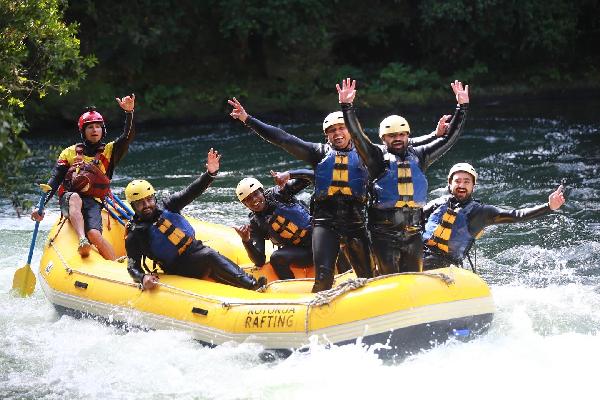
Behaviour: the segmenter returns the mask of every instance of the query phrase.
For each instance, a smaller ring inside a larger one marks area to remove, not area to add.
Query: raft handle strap
[[[192,309],[192,313],[201,315],[206,316],[208,314],[208,310],[206,309],[201,308],[197,307],[193,307]]]
[[[88,285],[88,283],[83,282],[75,280],[74,286],[78,288],[87,289]]]

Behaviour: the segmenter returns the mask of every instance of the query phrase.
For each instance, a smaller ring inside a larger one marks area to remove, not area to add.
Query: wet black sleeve
[[[429,134],[417,137],[411,138],[409,138],[409,144],[413,146],[414,147],[425,145],[430,143],[437,139],[436,131],[434,131]]]
[[[478,233],[487,226],[499,224],[521,222],[537,218],[552,212],[548,203],[545,204],[528,208],[507,210],[495,206],[487,205],[481,206],[471,217],[469,221],[469,228],[472,234],[477,234]]]
[[[47,193],[44,204],[46,205],[56,192],[60,185],[63,181],[70,166],[66,165],[57,163],[54,167],[51,173],[51,177],[47,183],[52,189]]]
[[[434,162],[440,158],[444,154],[457,142],[464,127],[468,109],[468,103],[457,106],[457,107],[449,125],[448,133],[444,136],[440,137],[425,145],[414,147],[415,152],[416,152],[421,160],[421,166],[424,171]]]
[[[265,264],[266,260],[265,249],[265,239],[266,233],[262,230],[254,220],[251,220],[250,225],[251,231],[250,240],[247,242],[243,242],[244,247],[246,250],[248,255],[251,260],[257,267],[261,267]]]
[[[371,142],[369,138],[363,130],[359,122],[352,104],[348,103],[342,103],[341,106],[344,116],[344,120],[347,128],[352,138],[355,147],[360,157],[367,169],[371,178],[379,177],[385,169],[385,165],[382,152],[380,148]]]
[[[317,143],[307,142],[296,137],[279,128],[264,123],[254,117],[248,116],[244,124],[254,131],[258,135],[265,140],[283,149],[297,159],[307,162],[313,167],[317,165],[324,155],[323,146]]]
[[[283,189],[279,190],[279,194],[283,197],[287,199],[291,198],[310,185],[314,182],[314,171],[306,169],[297,170],[289,171],[290,175],[290,179],[285,185]]]
[[[110,162],[109,177],[111,177],[115,167],[118,164],[128,151],[130,145],[134,139],[136,134],[133,117],[133,112],[125,112],[125,120],[123,133],[114,141],[113,149]]]
[[[142,267],[142,258],[143,254],[141,246],[139,246],[139,236],[133,232],[128,232],[125,241],[125,246],[127,254],[128,260],[128,264],[127,268],[128,272],[135,282],[142,283],[143,277],[145,273]]]
[[[189,204],[199,196],[211,185],[215,178],[216,174],[212,175],[206,172],[184,189],[171,195],[165,200],[163,202],[164,207],[170,211],[178,213],[186,206]]]

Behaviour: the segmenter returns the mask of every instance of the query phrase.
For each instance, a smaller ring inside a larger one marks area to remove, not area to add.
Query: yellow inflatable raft
[[[238,236],[232,228],[188,218],[197,231],[197,238],[234,261],[256,276],[268,276],[269,282],[264,292],[256,292],[207,281],[163,274],[158,289],[143,292],[127,273],[126,262],[106,261],[95,251],[86,259],[77,254],[77,238],[69,223],[56,223],[50,233],[40,263],[39,279],[46,296],[59,312],[78,316],[85,315],[100,317],[108,322],[153,329],[175,329],[187,331],[195,338],[205,344],[214,346],[230,341],[260,343],[267,349],[286,351],[305,347],[313,336],[321,343],[344,344],[359,340],[366,345],[381,344],[377,353],[386,358],[406,355],[454,337],[467,339],[486,330],[493,319],[494,305],[489,288],[480,277],[466,270],[452,267],[421,273],[400,274],[360,280],[351,272],[337,276],[332,290],[316,294],[311,294],[313,270],[294,269],[295,276],[304,278],[278,282],[269,264],[259,269],[252,266]],[[112,243],[118,255],[124,255],[124,228],[113,219],[109,230],[106,225],[108,216],[104,211],[104,237]]]

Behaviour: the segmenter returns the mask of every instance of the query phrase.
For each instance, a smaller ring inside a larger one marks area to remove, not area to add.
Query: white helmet
[[[328,128],[333,125],[338,124],[345,124],[344,119],[342,111],[331,112],[324,120],[323,123],[323,132],[325,133],[327,129]]]
[[[402,132],[406,132],[410,134],[410,127],[407,120],[405,118],[398,115],[391,115],[382,120],[380,124],[379,131],[379,137],[383,139],[383,135]]]
[[[478,175],[473,166],[467,163],[458,163],[451,167],[451,168],[448,174],[448,183],[450,183],[452,178],[453,174],[457,172],[465,172],[473,176],[473,184],[475,184],[477,180],[478,176]]]
[[[246,177],[239,182],[237,186],[235,191],[239,201],[242,201],[252,193],[257,190],[263,188],[263,185],[256,178],[250,177]]]

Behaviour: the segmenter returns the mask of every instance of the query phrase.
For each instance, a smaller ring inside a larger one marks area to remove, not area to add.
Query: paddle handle
[[[38,214],[42,215],[45,205],[46,194],[51,189],[50,185],[42,184],[40,186],[42,193],[39,200],[38,207]],[[41,221],[36,221],[33,233],[29,251],[27,262],[30,266],[32,258],[39,227]]]

